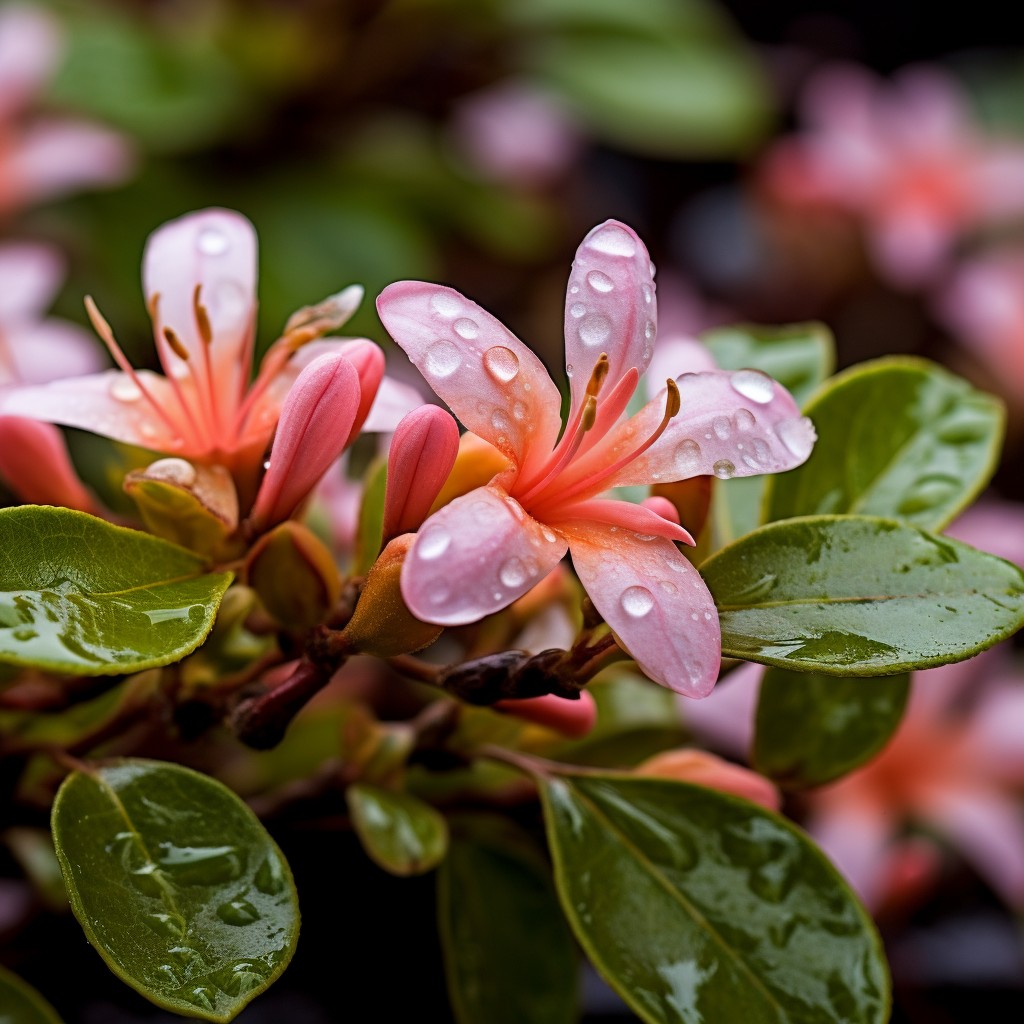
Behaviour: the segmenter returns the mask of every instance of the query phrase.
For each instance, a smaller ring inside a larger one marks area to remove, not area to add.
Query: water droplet
[[[171,988],[175,989],[181,987],[182,981],[174,967],[169,964],[163,964],[156,968],[166,984]]]
[[[550,543],[554,543],[557,539],[555,533],[546,527],[542,526],[541,530],[544,540]]]
[[[430,346],[426,353],[426,370],[428,374],[441,378],[446,378],[455,372],[461,364],[462,360],[460,351],[453,343],[446,341],[437,341]]]
[[[654,597],[647,588],[640,586],[631,586],[622,593],[620,600],[623,610],[632,617],[641,618],[648,614],[654,605]]]
[[[766,404],[771,402],[774,396],[775,385],[773,380],[761,371],[750,369],[743,369],[732,374],[731,383],[734,390],[742,396],[759,404]]]
[[[676,448],[673,456],[678,472],[685,475],[696,475],[701,468],[702,456],[700,445],[692,439],[684,439]]]
[[[431,297],[429,305],[433,311],[447,318],[455,318],[462,310],[462,304],[454,293],[447,292],[435,292]]]
[[[596,291],[602,293],[606,293],[612,291],[614,287],[614,282],[608,275],[598,270],[595,270],[588,273],[586,279],[588,284]]]
[[[279,860],[274,856],[269,856],[262,861],[257,870],[254,881],[257,889],[261,892],[268,895],[276,895],[284,890],[286,882],[283,870]]]
[[[714,418],[712,426],[715,434],[720,440],[726,440],[731,436],[732,430],[732,425],[728,417],[723,416],[719,416]]]
[[[206,986],[195,986],[189,993],[184,993],[184,998],[189,1002],[205,1010],[214,1010],[216,996],[212,989]]]
[[[566,368],[566,372],[567,376],[571,378],[574,372],[574,368],[572,364],[567,364]]]
[[[214,227],[206,227],[199,234],[197,240],[197,247],[201,253],[211,256],[219,256],[225,254],[229,247],[229,239],[223,231]]]
[[[600,227],[590,234],[586,240],[585,244],[600,252],[612,255],[631,257],[636,254],[636,245],[632,236],[623,228],[614,224],[607,224]]]
[[[521,401],[515,401],[513,408],[513,417],[518,421],[522,421],[526,418],[528,411],[526,404]]]
[[[503,411],[499,409],[495,409],[492,413],[490,420],[491,425],[494,430],[502,432],[511,432],[512,428],[512,424],[507,414]],[[499,435],[498,439],[500,443],[504,443],[505,439],[504,435]]]
[[[721,479],[729,479],[735,475],[735,466],[730,460],[719,460],[714,463],[713,470],[715,476]]]
[[[224,903],[217,907],[217,916],[226,923],[235,926],[242,926],[250,924],[260,919],[260,914],[254,906],[244,899],[238,898]]]
[[[642,291],[644,300],[646,304],[650,304],[653,300],[653,294],[652,290],[648,285],[644,285]]]
[[[653,341],[656,335],[656,325],[653,320],[648,320],[645,325],[644,332],[645,339],[649,342]]]
[[[734,414],[734,421],[737,429],[741,432],[748,432],[756,426],[756,420],[753,414],[749,410],[741,408]]]
[[[603,314],[593,313],[582,320],[579,326],[579,337],[584,344],[590,346],[597,346],[602,344],[608,339],[612,327],[611,320]]]
[[[711,622],[713,615],[710,611],[706,611],[702,614],[704,614],[704,619]]]
[[[211,977],[215,984],[225,993],[232,996],[244,995],[266,984],[266,977],[258,964],[251,961],[239,961],[217,972]]]
[[[762,438],[753,438],[750,443],[753,454],[759,464],[764,465],[770,462],[771,452],[769,445]]]
[[[479,334],[479,328],[476,322],[468,318],[459,318],[453,325],[453,330],[462,338],[468,340],[475,339]]]
[[[797,458],[804,459],[810,454],[816,439],[816,434],[810,419],[806,417],[798,417],[781,422],[775,429],[778,436],[789,451]]]
[[[579,285],[574,285],[569,288],[570,294],[576,295],[579,291]]]
[[[144,921],[153,931],[162,936],[176,940],[180,940],[185,935],[186,925],[184,920],[180,915],[163,912],[144,914]]]
[[[483,360],[485,368],[491,377],[501,383],[508,383],[515,379],[519,372],[520,366],[518,358],[513,351],[503,346],[493,346],[484,353]]]
[[[191,487],[196,481],[198,473],[195,467],[186,460],[178,458],[167,458],[158,460],[150,464],[147,470],[148,477],[176,485],[185,488]]]
[[[451,590],[442,584],[435,587],[429,597],[431,604],[438,606],[445,604],[451,599]]]
[[[690,616],[692,620],[696,622],[699,621],[699,616],[697,612],[692,612]]]
[[[670,581],[666,580],[662,580],[658,582],[663,591],[670,594],[676,593],[678,588]]]
[[[110,386],[109,391],[111,397],[118,401],[126,403],[131,403],[137,401],[142,398],[142,391],[128,375],[120,375],[115,377]]]
[[[522,585],[530,576],[526,565],[521,558],[514,557],[507,560],[501,567],[499,573],[499,579],[504,586],[511,588],[516,588]]]
[[[681,560],[669,560],[666,564],[668,568],[669,568],[676,572],[685,572],[689,564]]]
[[[586,312],[586,307],[581,303],[576,302],[570,308],[570,313],[574,318],[578,319],[584,316]]]
[[[177,883],[204,885],[213,885],[234,880],[240,876],[244,866],[242,857],[234,846],[229,845],[210,847],[180,847],[168,842],[161,842],[159,846],[159,867],[172,875]]]
[[[433,560],[441,556],[448,548],[451,542],[451,535],[443,529],[436,527],[420,535],[415,547],[417,556],[422,560]]]

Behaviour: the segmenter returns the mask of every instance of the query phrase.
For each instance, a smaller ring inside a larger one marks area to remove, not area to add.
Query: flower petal
[[[36,317],[50,305],[60,286],[64,272],[63,260],[57,251],[47,246],[30,243],[13,243],[0,246],[0,322],[9,327],[12,321]]]
[[[60,429],[48,423],[17,417],[0,416],[0,474],[15,493],[26,503],[60,506],[91,512],[95,511],[95,503],[78,477],[69,457]]]
[[[604,483],[605,487],[675,481],[703,475],[716,475],[723,478],[779,472],[797,467],[809,457],[816,436],[808,418],[802,416],[791,395],[782,386],[757,370],[685,374],[678,379],[681,409],[654,445]],[[580,478],[600,468],[617,446],[633,448],[656,431],[664,415],[666,399],[664,389],[631,419],[616,427],[572,472]]]
[[[593,521],[631,531],[642,536],[653,535],[685,543],[692,546],[695,542],[689,533],[679,525],[677,512],[672,520],[664,518],[656,511],[645,505],[609,498],[579,502],[564,509],[564,515],[571,520]],[[662,501],[675,513],[674,509],[666,499],[649,499]]]
[[[487,485],[452,501],[427,520],[402,568],[402,595],[411,611],[422,620],[442,625],[459,625],[473,622],[510,604],[546,575],[561,559],[568,548],[564,539],[526,514],[519,504],[498,488]]]
[[[486,439],[526,471],[549,454],[560,431],[560,395],[540,359],[493,316],[452,289],[422,282],[402,281],[386,287],[376,302],[384,326],[433,388],[467,428]]]
[[[36,90],[42,87],[55,68],[62,46],[60,27],[51,14],[26,3],[12,3],[0,8],[0,119],[6,119],[29,99]]]
[[[634,769],[635,773],[642,776],[672,779],[704,786],[736,795],[777,812],[781,806],[781,796],[776,786],[765,776],[702,750],[690,748],[679,748],[665,751],[646,760]]]
[[[580,406],[593,367],[603,352],[609,360],[608,380],[613,386],[629,368],[636,367],[642,375],[651,359],[657,327],[657,308],[652,266],[646,247],[634,231],[622,222],[609,220],[591,230],[578,248],[568,282],[565,311],[565,338],[566,370],[570,380],[572,396],[572,413]]]
[[[671,541],[658,536],[643,541],[636,534],[600,523],[572,522],[561,527],[568,538],[573,565],[590,598],[642,671],[655,681],[689,697],[702,697],[710,693],[718,676],[721,654],[721,638],[717,612],[711,595],[696,569],[679,553]]]
[[[108,364],[101,348],[86,331],[72,323],[55,319],[50,319],[4,331],[1,344],[6,344],[6,354],[13,380],[6,380],[8,368],[0,356],[0,384],[12,383],[43,384],[55,379],[75,377],[100,371]]]

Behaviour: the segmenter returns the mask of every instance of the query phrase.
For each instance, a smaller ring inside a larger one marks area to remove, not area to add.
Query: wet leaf
[[[724,655],[800,671],[815,671],[830,675],[876,676],[964,660],[1012,634],[1024,623],[1024,573],[1014,565],[958,542],[891,520],[866,516],[815,516],[782,521],[764,526],[719,552],[700,567],[718,606]]]
[[[457,1024],[572,1024],[577,1020],[576,1005],[577,957],[572,937],[560,910],[548,868],[526,837],[502,820],[489,829],[479,826],[454,840],[438,874],[438,915],[450,997]]]
[[[232,579],[232,573],[206,573],[203,561],[192,553],[150,535],[112,525],[87,514],[62,508],[23,506],[0,511],[0,661],[78,675],[121,674],[175,662],[196,649],[209,633],[220,601]]]
[[[39,993],[11,972],[0,966],[0,1024],[62,1024],[61,1020],[53,1009],[42,997]]]
[[[754,768],[789,789],[817,786],[832,781],[865,763],[883,748],[900,724],[909,693],[909,676],[850,679],[772,668],[767,670],[761,683],[753,751]]]
[[[901,357],[876,360],[856,367],[838,376],[804,408],[815,424],[819,438],[809,459],[799,468],[770,479],[768,501],[768,520],[820,513],[856,513],[896,517],[926,529],[940,530],[980,492],[991,476],[997,462],[1004,428],[1004,411],[998,399],[973,389],[967,382],[924,360]]]
[[[150,760],[124,759],[86,773],[72,772],[59,791],[51,814],[54,840],[73,910],[88,938],[114,973],[152,1002],[174,1012],[211,1021],[228,1021],[282,973],[294,951],[299,921],[297,898],[288,866],[279,849],[246,805],[219,782],[184,767]]]
[[[849,1024],[881,1024],[888,1019],[889,985],[883,952],[871,921],[833,867],[806,836],[782,818],[748,802],[704,787],[666,780],[583,774],[543,779],[541,789],[560,898],[577,937],[601,974],[644,1021],[654,1024],[742,1021],[746,1024],[818,1024],[825,1020]]]
[[[445,855],[448,842],[448,829],[444,817],[431,806],[410,794],[359,783],[348,787],[346,796],[354,827],[367,853],[382,869],[399,876],[422,874],[435,868]]]

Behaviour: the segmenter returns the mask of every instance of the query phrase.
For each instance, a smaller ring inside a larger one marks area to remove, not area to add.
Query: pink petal
[[[717,611],[710,593],[696,569],[664,538],[641,539],[636,534],[599,523],[564,523],[575,570],[592,601],[641,670],[654,681],[692,698],[710,694],[718,675],[721,653],[721,639]]]
[[[403,566],[401,585],[406,604],[417,618],[442,625],[459,625],[473,622],[507,606],[550,572],[568,550],[564,539],[525,513],[519,504],[498,488],[489,486],[475,489],[444,506],[423,525]]]
[[[678,509],[669,499],[656,495],[642,500],[641,505],[661,518],[680,526],[680,517]],[[686,543],[693,543],[692,538]]]
[[[1008,784],[1017,785],[1024,783],[1024,681],[1015,676],[1005,680],[993,679],[989,676],[978,698],[978,705],[965,727],[966,757],[970,757],[977,772],[992,780],[1004,781]]]
[[[549,694],[541,697],[499,701],[493,705],[494,709],[546,727],[573,738],[580,738],[587,735],[593,728],[597,719],[597,710],[593,695],[583,691],[578,701]]]
[[[424,398],[417,389],[385,375],[381,380],[371,407],[362,428],[362,433],[392,433],[403,417],[423,404]]]
[[[13,321],[38,317],[51,303],[60,287],[64,274],[64,261],[57,251],[47,246],[31,243],[11,243],[0,246],[0,323],[7,329]]]
[[[29,326],[17,327],[4,331],[0,345],[6,344],[8,361],[13,372],[13,381],[4,381],[4,360],[0,356],[0,383],[44,384],[59,378],[78,377],[100,371],[107,363],[103,350],[93,337],[75,324],[55,319],[49,319]]]
[[[718,682],[713,692],[701,701],[680,701],[684,725],[697,736],[721,752],[740,759],[749,760],[753,742],[756,711],[761,680],[764,670],[760,665],[746,663],[731,671]]]
[[[373,404],[384,373],[385,357],[380,347],[367,339],[357,339],[344,347],[340,353],[356,370],[359,383],[358,405],[346,445],[351,443],[360,432]]]
[[[189,370],[205,382],[205,342],[201,338],[194,305],[196,288],[200,288],[198,300],[205,307],[214,338],[209,350],[212,373],[211,389],[234,409],[249,378],[257,273],[255,232],[250,222],[238,213],[221,209],[210,209],[186,215],[162,226],[148,238],[143,259],[143,283],[147,304],[158,294],[157,345],[168,374],[180,369],[181,361],[162,340],[161,330],[171,328],[190,355]]]
[[[948,527],[946,534],[977,548],[1024,567],[1024,505],[987,498],[970,507]]]
[[[560,395],[540,359],[493,316],[452,289],[420,282],[404,281],[386,287],[376,302],[384,326],[433,388],[467,428],[491,443],[526,471],[549,454],[560,431]]]
[[[60,29],[56,19],[38,7],[25,3],[13,3],[0,8],[0,120],[4,120],[24,105],[33,94],[42,87],[55,69],[62,46]]]
[[[642,374],[651,360],[657,327],[657,307],[653,276],[654,268],[644,244],[631,228],[621,222],[609,220],[591,230],[578,248],[569,278],[565,310],[565,336],[566,370],[570,379],[573,412],[578,408],[595,364],[603,352],[609,359],[608,382],[614,386],[628,369],[635,367]]]
[[[639,775],[671,779],[700,785],[736,795],[774,811],[778,811],[781,806],[781,797],[777,788],[770,780],[760,774],[725,760],[705,751],[694,749],[677,749],[663,752],[649,759],[636,767],[635,772]]]
[[[69,457],[61,432],[51,424],[18,417],[0,416],[0,474],[15,493],[27,503],[65,507],[91,512],[96,504],[79,479]]]
[[[678,514],[668,499],[657,499],[659,508],[662,502],[670,507],[671,513],[667,518],[645,505],[614,499],[593,499],[568,506],[562,510],[567,521],[592,521],[627,530],[640,535],[652,535],[691,545],[695,543],[692,537],[678,522]]]
[[[659,389],[669,377],[673,379],[685,373],[715,372],[718,368],[708,348],[696,339],[683,335],[666,336],[664,329],[658,340],[647,374],[647,386],[655,390]]]
[[[674,481],[712,474],[725,478],[779,472],[794,468],[807,460],[816,437],[810,421],[801,415],[791,395],[779,384],[756,370],[684,374],[678,381],[681,409],[655,444],[608,481],[606,486]],[[573,471],[582,477],[608,462],[617,444],[633,448],[655,432],[664,414],[666,401],[664,390],[631,419],[615,428]]]

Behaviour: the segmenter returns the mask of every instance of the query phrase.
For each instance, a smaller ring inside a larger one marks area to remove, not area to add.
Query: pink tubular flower
[[[249,488],[259,470],[286,395],[303,366],[327,351],[343,354],[360,376],[360,411],[355,420],[371,430],[394,426],[366,413],[380,383],[383,355],[370,340],[315,340],[344,323],[358,305],[363,290],[355,285],[318,305],[297,311],[286,325],[284,335],[266,352],[254,383],[248,384],[255,337],[256,239],[251,223],[236,212],[213,209],[187,215],[163,226],[150,237],[144,255],[144,291],[153,320],[157,352],[166,375],[132,368],[91,300],[87,304],[93,323],[121,370],[53,382],[45,386],[14,389],[0,398],[0,412],[21,415],[85,429],[151,450],[198,462],[223,464]]]
[[[984,137],[972,121],[967,102],[954,80],[935,68],[911,68],[886,85],[864,69],[843,65],[820,72],[808,85],[805,102],[806,133],[777,145],[764,168],[765,182],[773,193],[794,204],[822,203],[855,212],[865,219],[872,251],[882,270],[901,286],[918,286],[933,279],[961,234],[1024,209],[1024,193],[1019,186],[1024,169],[1024,149],[1018,144]]]
[[[720,663],[720,635],[714,602],[699,574],[675,547],[675,541],[693,542],[686,531],[649,508],[600,495],[617,486],[668,482],[699,475],[729,476],[781,471],[803,463],[813,447],[814,430],[782,387],[756,370],[686,374],[672,381],[631,419],[624,410],[652,356],[656,322],[653,267],[639,237],[626,225],[610,220],[592,230],[580,245],[570,277],[565,312],[566,360],[573,399],[560,437],[560,394],[538,358],[491,315],[452,289],[416,281],[390,285],[377,300],[380,315],[389,332],[465,425],[504,454],[509,466],[489,483],[453,500],[425,523],[403,568],[402,591],[409,608],[421,619],[443,625],[466,624],[505,607],[540,580],[570,551],[576,571],[594,604],[646,674],[659,683],[691,696],[705,696],[714,685]]]

